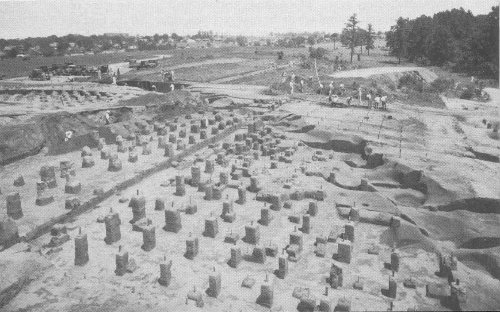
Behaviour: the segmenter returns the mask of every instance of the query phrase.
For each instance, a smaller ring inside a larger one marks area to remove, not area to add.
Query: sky
[[[493,5],[498,5],[498,0],[179,0],[17,0],[0,0],[0,37],[5,39],[73,34],[89,35],[114,32],[127,33],[134,35],[149,35],[175,32],[180,35],[194,34],[200,30],[211,30],[222,35],[267,35],[271,32],[277,33],[292,32],[340,32],[349,16],[356,12],[360,21],[360,27],[366,27],[370,22],[376,31],[387,31],[399,16],[413,18],[423,14],[432,16],[436,12],[462,7],[466,10],[471,10],[473,14],[487,14]]]

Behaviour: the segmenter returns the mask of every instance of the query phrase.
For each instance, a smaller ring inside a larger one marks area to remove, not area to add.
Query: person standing
[[[362,98],[362,89],[360,86],[358,90],[359,101],[359,105],[361,106],[363,105]]]
[[[108,109],[105,113],[105,121],[106,125],[109,125],[110,123],[110,112]]]
[[[372,102],[372,91],[370,90],[367,94],[366,96],[368,104],[368,108],[371,109],[372,105],[371,100]]]
[[[387,99],[387,95],[385,95],[381,97],[381,101],[382,109],[386,110],[387,109],[386,107]]]
[[[378,109],[380,104],[381,104],[381,98],[379,94],[377,94],[374,100],[375,104],[375,109]]]

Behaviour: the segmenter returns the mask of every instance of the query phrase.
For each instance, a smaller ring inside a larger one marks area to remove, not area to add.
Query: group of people
[[[369,109],[387,109],[388,95],[381,95],[380,93],[376,93],[372,90],[370,90],[365,94],[363,94],[363,88],[359,87],[358,91],[358,95],[359,105],[364,107],[364,103],[363,99],[367,101],[367,105]],[[328,102],[332,105],[340,104],[340,96],[345,94],[346,90],[345,85],[341,83],[339,86],[340,91],[335,92],[333,81],[329,84],[328,95]],[[350,106],[354,96],[346,96],[346,105]],[[319,85],[322,87],[322,84]]]
[[[362,87],[359,87],[358,94],[359,105],[363,106],[365,100],[369,109],[387,109],[388,96],[375,92],[371,89],[364,93]],[[331,81],[326,89],[325,86],[322,82],[319,82],[319,88],[317,91],[318,94],[324,94],[328,93],[328,102],[333,105],[340,104],[340,96],[344,95],[348,91],[343,83],[339,84],[338,88],[335,86],[333,81]],[[296,90],[296,85],[298,85],[298,91],[302,93],[304,92],[305,79],[298,77],[292,72],[289,76],[284,71],[282,74],[282,83],[286,83],[288,81],[290,93],[292,96]],[[345,105],[346,103],[349,107],[353,99],[357,95],[347,96]],[[308,78],[312,83],[313,77],[312,76]]]
[[[287,76],[285,72],[283,72],[282,75],[282,83],[284,83],[287,81],[287,77],[289,78],[290,94],[293,95],[295,91],[296,80],[298,80],[299,90],[299,92],[303,93],[304,91],[305,82],[304,79],[299,77],[298,79],[297,78],[297,76],[292,72],[290,76]]]
[[[387,95],[382,95],[379,93],[374,93],[373,90],[369,90],[369,91],[366,95],[367,102],[368,104],[368,108],[373,108],[378,109],[380,108],[385,110],[386,109],[387,99],[388,99]],[[362,89],[360,86],[359,91],[360,104],[362,105]]]

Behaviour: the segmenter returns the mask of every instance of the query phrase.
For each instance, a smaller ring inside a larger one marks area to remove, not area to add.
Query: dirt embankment
[[[33,117],[22,123],[14,124],[13,123],[0,127],[0,164],[4,165],[38,153],[45,147],[49,154],[57,154],[66,153],[81,148],[86,145],[93,147],[97,146],[97,142],[91,133],[105,125],[105,111],[99,109],[98,111],[84,112],[75,114],[64,112]],[[111,113],[116,123],[130,118],[132,110],[128,108],[119,108]],[[65,140],[67,131],[72,131],[71,139]]]
[[[0,165],[4,165],[38,153],[45,148],[48,154],[61,154],[80,149],[85,146],[96,147],[98,142],[93,132],[98,131],[100,136],[105,137],[109,144],[117,134],[125,136],[136,129],[136,122],[147,120],[152,121],[158,119],[167,119],[203,108],[199,106],[200,100],[187,91],[176,91],[169,94],[150,93],[133,99],[121,101],[119,107],[74,113],[63,112],[33,117],[20,123],[12,122],[0,127]],[[110,125],[106,124],[105,111],[110,110]],[[65,140],[67,130],[74,132],[69,140]],[[131,108],[138,105],[137,109]]]

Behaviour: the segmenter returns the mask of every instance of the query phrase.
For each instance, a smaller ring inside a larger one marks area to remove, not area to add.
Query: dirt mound
[[[304,126],[298,129],[294,130],[290,130],[289,132],[300,133],[306,133],[310,131],[315,129],[315,125],[307,125],[305,126]]]
[[[46,140],[39,125],[33,121],[29,121],[24,123],[13,125],[4,126],[0,127],[0,165],[5,165],[28,156],[36,154],[45,146],[45,142]]]
[[[409,222],[405,220],[401,220],[399,227],[391,227],[386,230],[381,236],[381,243],[387,244],[389,246],[395,246],[399,248],[410,247],[415,248],[419,248],[423,249],[427,251],[436,251],[436,247],[432,240],[423,233],[427,233],[416,225]]]
[[[106,110],[97,110],[78,113],[75,114],[64,112],[33,117],[22,123],[12,123],[0,127],[0,157],[0,164],[4,165],[38,153],[46,146],[47,152],[52,155],[66,153],[83,148],[85,146],[96,147],[98,143],[92,132],[106,126],[105,118]],[[110,117],[112,123],[126,122],[131,119],[132,113],[132,108],[120,108],[111,110]],[[66,131],[72,131],[73,133],[70,139],[65,141]]]
[[[353,70],[344,71],[336,73],[330,76],[334,78],[356,77],[367,78],[371,78],[379,76],[384,76],[389,78],[397,83],[400,77],[408,73],[412,73],[419,76],[427,82],[431,82],[438,78],[436,74],[429,70],[425,68],[419,67],[375,67],[373,68],[368,68]]]
[[[458,260],[465,263],[471,267],[476,268],[483,269],[497,279],[500,279],[500,247],[496,247],[494,248],[486,249],[482,250],[472,249],[461,249],[454,252],[454,254]]]
[[[445,205],[458,199],[460,195],[456,190],[449,189],[445,187],[437,180],[433,177],[429,176],[422,171],[414,169],[393,160],[389,160],[383,165],[378,167],[367,174],[368,179],[376,181],[373,185],[383,188],[391,189],[389,193],[396,194],[395,197],[405,200],[409,200],[409,204],[419,202],[423,205],[434,207],[440,205]],[[393,188],[401,189],[401,194],[397,194]],[[409,195],[406,189],[414,190]]]
[[[446,205],[441,205],[436,208],[441,211],[465,210],[470,211],[476,213],[491,213],[500,214],[500,199],[486,198],[466,198],[468,199],[463,199],[451,202]]]
[[[500,237],[476,237],[460,245],[459,248],[468,249],[484,249],[496,247],[500,246]]]
[[[201,103],[200,98],[194,95],[190,92],[185,90],[177,90],[167,93],[149,93],[135,97],[130,99],[119,101],[116,106],[152,106],[173,105],[182,106],[191,105],[195,106]]]
[[[332,150],[338,152],[349,153],[364,154],[364,150],[368,142],[362,138],[358,136],[349,134],[341,133],[330,132],[318,130],[314,130],[307,132],[307,135],[312,138],[318,141],[305,141],[304,143],[309,146],[313,148],[328,150]]]
[[[77,113],[62,112],[36,116],[22,122],[13,121],[0,127],[0,165],[4,165],[37,153],[46,146],[49,154],[61,154],[80,149],[85,146],[94,147],[98,145],[92,131],[98,131],[101,136],[105,137],[108,143],[112,143],[117,134],[124,136],[136,131],[133,125],[134,121],[148,115],[161,120],[172,118],[178,115],[195,111],[204,108],[199,106],[201,102],[199,98],[188,91],[178,90],[167,94],[155,93],[149,93],[130,99],[120,101],[117,105],[121,107],[109,108],[111,125],[106,125],[106,109],[102,109]],[[147,106],[146,110],[134,112],[130,106]],[[71,139],[65,141],[66,131],[73,131]]]
[[[500,158],[498,155],[498,149],[481,147],[479,146],[475,146],[477,147],[470,148],[469,151],[470,151],[474,154],[476,158],[482,160],[496,163],[500,162]]]

